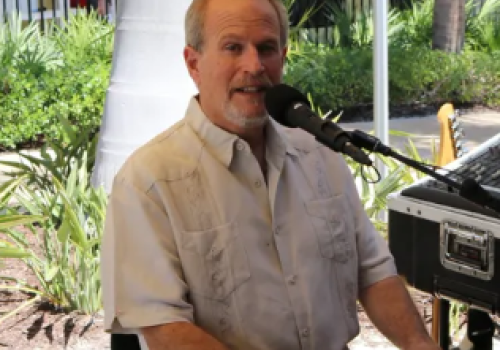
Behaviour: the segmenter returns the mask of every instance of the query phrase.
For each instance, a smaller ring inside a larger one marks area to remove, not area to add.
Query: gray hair
[[[194,48],[195,50],[200,51],[203,49],[204,39],[204,26],[206,11],[209,0],[193,0],[187,11],[185,18],[185,36],[186,44]],[[286,8],[281,0],[268,0],[277,13],[280,27],[280,44],[283,48],[288,44],[289,24],[288,13]]]

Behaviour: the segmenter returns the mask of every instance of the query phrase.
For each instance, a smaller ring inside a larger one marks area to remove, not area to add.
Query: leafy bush
[[[500,50],[500,0],[486,0],[480,9],[475,6],[474,1],[470,0],[466,2],[466,20],[465,45],[469,50],[480,51],[490,53]]]
[[[420,47],[405,49],[392,46],[389,52],[389,87],[390,103],[395,106],[420,104],[437,105],[446,102],[461,104],[481,104],[493,107],[500,106],[500,52],[490,54],[468,51],[458,56]],[[288,64],[284,78],[285,82],[311,94],[312,98],[321,109],[338,111],[358,107],[371,106],[373,99],[373,53],[371,48],[318,50],[317,55],[298,56]]]
[[[104,103],[105,93],[110,72],[113,44],[113,26],[99,20],[95,14],[88,15],[78,14],[71,17],[63,27],[51,27],[46,34],[41,34],[38,24],[33,22],[24,29],[19,18],[15,13],[6,24],[0,24],[0,103],[0,148],[14,148],[20,144],[40,141],[40,138],[51,139],[61,137],[61,128],[59,117],[66,118],[75,125],[97,129],[100,124]]]
[[[6,276],[0,276],[5,283],[0,285],[0,289],[21,290],[34,296],[22,306],[28,306],[34,302],[43,301],[63,310],[76,310],[92,315],[102,309],[100,269],[100,246],[104,225],[107,197],[103,188],[93,188],[90,183],[90,174],[93,168],[96,141],[97,137],[90,129],[77,129],[62,119],[63,131],[62,141],[50,144],[50,150],[42,149],[40,157],[36,157],[19,154],[22,160],[18,162],[2,162],[14,168],[11,174],[12,179],[4,183],[0,188],[0,203],[7,213],[0,217],[0,230],[6,238],[0,241],[0,259],[21,259],[36,278],[37,284],[32,286],[25,281]],[[35,238],[36,246],[29,243],[26,230]]]

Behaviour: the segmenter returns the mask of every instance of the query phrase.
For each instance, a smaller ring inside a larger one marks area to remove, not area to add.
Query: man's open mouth
[[[237,88],[233,90],[240,93],[262,93],[266,91],[267,90],[267,86],[250,86],[248,87]]]

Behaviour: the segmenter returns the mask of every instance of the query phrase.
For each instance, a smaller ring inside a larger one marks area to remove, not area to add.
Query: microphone
[[[279,84],[270,88],[266,91],[265,100],[266,109],[272,118],[282,125],[292,128],[298,127],[306,131],[315,136],[316,140],[328,147],[334,151],[342,153],[350,157],[354,160],[362,164],[370,166],[373,164],[371,158],[359,148],[353,144],[349,133],[345,131],[335,123],[327,119],[322,119],[311,110],[310,104],[305,95],[294,88],[285,84]]]

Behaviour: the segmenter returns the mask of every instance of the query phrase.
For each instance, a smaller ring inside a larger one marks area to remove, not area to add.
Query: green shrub
[[[8,80],[8,93],[0,94],[0,144],[5,148],[12,148],[22,143],[38,140],[41,134],[46,138],[60,138],[61,128],[57,118],[61,116],[69,119],[73,124],[81,126],[88,126],[96,128],[100,125],[109,73],[109,64],[99,62],[79,69],[75,67],[63,67],[38,78],[31,74],[22,72],[10,72]]]
[[[113,26],[99,20],[95,14],[88,16],[80,14],[70,18],[69,22],[65,24],[64,29],[57,27],[50,28],[46,34],[42,36],[39,26],[34,22],[24,29],[17,15],[11,17],[8,24],[0,24],[0,103],[0,149],[11,149],[27,143],[59,138],[61,134],[60,116],[68,119],[72,124],[82,127],[99,128],[104,105],[105,94],[110,73],[113,44]]]
[[[420,47],[405,49],[393,46],[389,52],[389,93],[391,105],[396,106],[420,104],[437,105],[446,102],[461,104],[481,104],[492,107],[500,107],[500,51],[492,54],[467,51],[460,55],[455,55]],[[318,51],[317,55],[298,56],[288,64],[284,78],[285,82],[305,92],[310,93],[317,106],[323,110],[337,111],[366,106],[371,106],[373,99],[373,52],[371,48],[349,49],[351,50],[335,49]]]

